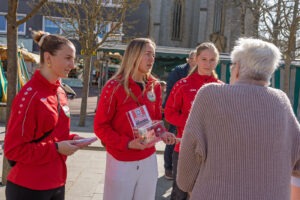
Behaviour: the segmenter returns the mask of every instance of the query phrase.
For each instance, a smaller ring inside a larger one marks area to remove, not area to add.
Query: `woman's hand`
[[[144,150],[147,146],[143,144],[142,145],[142,141],[143,139],[141,138],[137,138],[132,140],[128,143],[128,148],[131,149]]]
[[[85,138],[77,135],[76,134],[73,138],[73,140],[76,140],[83,139]]]
[[[56,142],[57,144],[57,151],[61,154],[68,156],[71,155],[77,151],[80,147],[79,147],[75,145],[73,145],[74,140],[66,140],[64,141]]]
[[[162,134],[161,138],[165,144],[170,145],[175,144],[176,142],[176,137],[173,133],[169,132],[164,132],[166,133]]]

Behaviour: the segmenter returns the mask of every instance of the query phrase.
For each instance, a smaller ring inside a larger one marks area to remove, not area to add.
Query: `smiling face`
[[[155,60],[155,53],[154,46],[152,44],[148,43],[145,46],[145,50],[143,54],[141,56],[141,61],[138,67],[138,71],[141,75],[145,75],[146,74],[151,73],[152,68]]]
[[[68,44],[63,45],[60,49],[56,51],[54,55],[52,55],[48,52],[45,52],[46,64],[48,71],[49,75],[51,75],[51,79],[53,79],[66,78],[71,70],[75,68],[75,67],[74,63],[76,50],[73,44],[68,43]]]
[[[207,50],[203,50],[196,58],[198,67],[198,73],[201,75],[208,75],[208,76],[212,75],[213,70],[216,68],[217,64],[217,56],[213,50],[211,49],[205,49]]]

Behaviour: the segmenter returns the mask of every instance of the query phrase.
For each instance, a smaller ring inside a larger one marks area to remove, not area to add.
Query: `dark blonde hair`
[[[215,45],[211,42],[205,42],[203,43],[202,43],[196,47],[196,56],[199,56],[203,51],[207,50],[211,50],[215,53],[216,59],[217,60],[219,60],[219,52]],[[189,75],[193,73],[197,70],[198,66],[197,65],[190,71]],[[212,75],[216,78],[218,78],[218,76],[214,69],[212,72]]]
[[[117,80],[123,85],[125,90],[128,95],[129,93],[129,80],[130,76],[134,76],[138,71],[139,64],[141,63],[142,57],[146,49],[146,44],[151,44],[155,49],[156,47],[155,43],[150,39],[148,38],[134,38],[128,45],[125,51],[120,68],[112,78]],[[150,76],[155,79],[154,76],[153,77],[150,73],[146,75],[145,79],[146,79]]]
[[[32,31],[32,35],[33,39],[38,45],[40,49],[40,63],[43,64],[44,62],[44,52],[48,52],[52,55],[55,55],[57,51],[61,49],[63,45],[73,45],[71,41],[70,41],[66,38],[62,36],[50,34],[43,31]]]

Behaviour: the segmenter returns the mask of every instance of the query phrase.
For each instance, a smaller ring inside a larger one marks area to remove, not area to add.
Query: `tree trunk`
[[[258,9],[254,11],[253,14],[254,18],[253,23],[253,36],[256,38],[260,37],[259,36],[259,31],[258,33],[259,28],[259,24],[260,14]]]
[[[7,78],[8,82],[7,93],[7,112],[6,116],[7,122],[9,118],[12,101],[16,94],[17,76],[18,59],[17,56],[17,38],[18,40],[17,33],[18,28],[17,25],[16,12],[18,4],[18,0],[11,0],[9,1],[8,1],[7,30],[7,44],[8,50],[7,54],[9,59],[7,59],[8,63],[7,64]],[[6,185],[6,181],[8,173],[10,169],[10,167],[5,157],[3,155],[2,185]]]
[[[291,58],[288,56],[285,60],[284,76],[284,91],[289,98],[290,96],[290,72]]]
[[[245,23],[246,13],[247,7],[245,2],[240,2],[240,30],[241,36],[244,36],[245,34]]]
[[[297,18],[299,14],[299,1],[295,1],[293,12],[292,14],[293,14],[292,20],[290,26],[290,34],[288,40],[288,46],[286,54],[285,65],[285,69],[284,90],[286,94],[290,97],[290,66],[293,59],[294,61],[295,57],[295,53],[296,47],[295,49],[296,39],[296,35],[298,22]]]
[[[84,69],[83,80],[84,80],[83,84],[82,97],[80,113],[79,126],[85,126],[86,113],[87,107],[87,101],[89,93],[90,76],[91,70],[91,55],[85,55],[84,58]]]

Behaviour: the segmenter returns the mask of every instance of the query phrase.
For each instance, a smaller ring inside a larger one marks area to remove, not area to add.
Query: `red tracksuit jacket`
[[[6,157],[17,162],[15,166],[11,169],[8,176],[8,180],[14,183],[27,188],[35,190],[46,190],[56,188],[65,185],[66,179],[66,157],[57,152],[54,142],[64,140],[72,139],[75,135],[70,135],[70,117],[69,108],[67,104],[67,98],[65,93],[60,86],[59,80],[55,84],[51,84],[41,75],[38,69],[33,76],[17,95],[13,102],[10,116],[4,143],[4,152]],[[38,143],[31,143],[32,140],[40,138],[43,134],[53,129],[51,134]],[[58,116],[57,92],[59,96],[61,108]]]
[[[204,84],[214,82],[218,82],[223,83],[212,76],[200,75],[196,72],[189,76],[182,79],[177,82],[172,89],[167,101],[164,112],[166,121],[167,121],[177,127],[177,137],[182,138],[183,131],[191,108],[192,103],[198,91]],[[175,145],[174,151],[179,152],[180,143]]]
[[[140,105],[146,105],[152,120],[161,120],[162,116],[161,111],[161,105],[162,101],[160,84],[155,79],[149,79],[145,87],[146,87],[145,92],[143,92],[137,83],[135,83],[130,77],[129,82],[129,87],[130,89],[138,99],[139,104],[130,96],[125,91],[124,87],[116,80],[111,80],[107,82],[102,91],[98,105],[94,121],[94,131],[95,133],[106,147],[106,150],[116,159],[122,161],[134,161],[147,158],[155,152],[155,147],[147,148],[143,150],[138,150],[128,149],[128,143],[134,138],[131,126],[128,118],[126,114],[129,111],[136,108]],[[151,94],[155,94],[155,99],[148,96]]]

